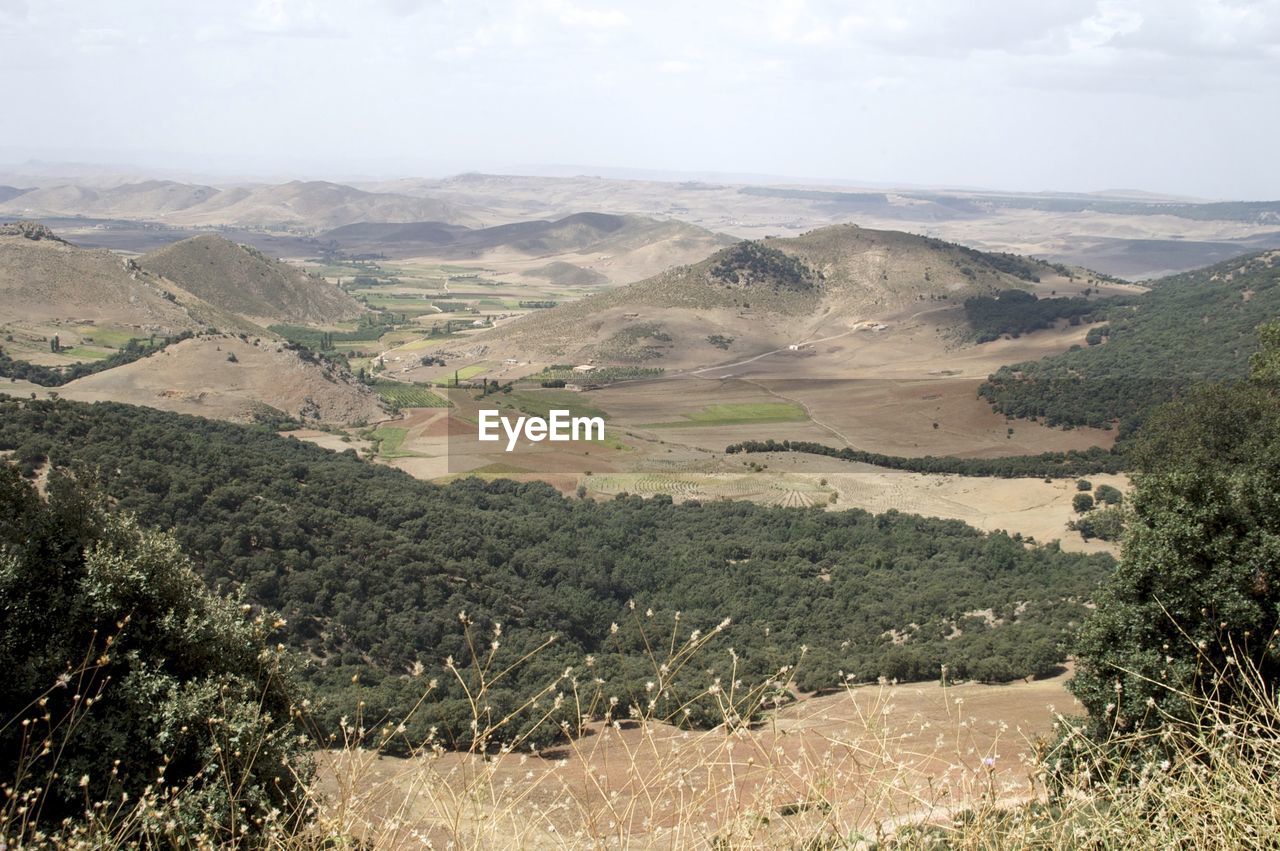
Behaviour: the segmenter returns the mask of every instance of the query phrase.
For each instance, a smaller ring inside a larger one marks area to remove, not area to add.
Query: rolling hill
[[[701,228],[674,221],[661,221],[640,216],[585,212],[553,220],[526,221],[481,228],[455,227],[443,222],[385,223],[360,223],[337,228],[322,235],[348,250],[395,245],[399,251],[413,250],[425,254],[463,258],[478,256],[490,251],[505,249],[536,256],[605,250],[634,249],[662,240],[679,239],[730,242]]]
[[[1280,202],[1213,202],[1127,191],[1095,193],[1014,193],[978,190],[777,183],[759,176],[705,175],[655,175],[601,176],[586,170],[549,177],[470,173],[439,179],[403,179],[371,184],[362,188],[440,199],[466,209],[483,209],[491,221],[558,217],[577,210],[593,209],[679,219],[744,239],[796,233],[850,220],[866,227],[920,232],[990,250],[1028,254],[1138,280],[1190,270],[1250,252],[1280,247]]]
[[[174,225],[215,226],[231,225],[294,230],[324,230],[359,221],[390,222],[437,220],[463,224],[473,221],[453,205],[428,198],[364,191],[340,184],[321,181],[294,181],[279,185],[256,185],[225,188],[157,180],[100,188],[68,184],[33,189],[6,199],[0,196],[0,214],[26,218],[70,216],[156,221]]]
[[[215,235],[203,235],[181,241],[143,256],[138,261],[143,268],[177,283],[209,304],[264,325],[285,322],[328,324],[357,317],[365,310],[357,301],[327,281],[286,263],[271,259],[256,249],[234,243]]]
[[[183,305],[183,297],[158,276],[109,251],[79,248],[61,239],[44,226],[29,222],[0,225],[0,313],[7,321],[28,324],[68,321],[126,325],[137,330],[164,334],[198,329],[202,323]]]
[[[669,368],[703,365],[850,332],[862,324],[941,302],[959,304],[965,297],[1013,288],[1048,287],[1061,277],[1061,269],[1026,258],[986,253],[925,237],[842,225],[816,230],[799,237],[737,243],[700,262],[671,269],[654,277],[508,323],[474,339],[488,347],[486,357],[501,355],[535,360],[637,364]]]
[[[661,220],[641,216],[583,212],[552,220],[523,221],[482,228],[468,228],[440,222],[388,223],[365,222],[334,229],[322,235],[331,245],[351,254],[371,254],[388,258],[427,258],[447,262],[485,263],[495,274],[513,273],[569,286],[585,286],[624,283],[648,277],[674,265],[696,262],[734,240],[699,227],[674,220]]]
[[[182,341],[144,359],[69,382],[58,389],[62,397],[82,401],[113,401],[237,422],[279,419],[281,414],[306,422],[327,423],[364,423],[384,418],[387,414],[377,395],[340,368],[314,359],[286,345],[272,340],[252,341],[218,334]]]
[[[131,218],[160,218],[204,203],[218,194],[219,190],[209,186],[160,180],[152,180],[109,187],[95,187],[70,184],[37,188],[4,200],[6,210],[22,211],[32,215],[68,214],[73,215]]]
[[[585,268],[566,261],[559,260],[525,270],[521,273],[522,277],[534,278],[557,282],[570,286],[598,286],[609,283],[609,278],[605,275],[592,269]]]
[[[121,401],[235,421],[288,417],[322,423],[370,421],[386,415],[378,397],[343,369],[296,352],[254,321],[331,321],[361,312],[358,304],[329,284],[218,237],[204,236],[182,242],[144,258],[146,265],[105,250],[78,248],[37,223],[0,224],[0,329],[4,334],[3,351],[8,358],[59,367],[76,361],[110,367],[57,387],[58,394],[88,401]],[[196,335],[120,366],[103,359],[133,337],[146,342],[186,332]]]

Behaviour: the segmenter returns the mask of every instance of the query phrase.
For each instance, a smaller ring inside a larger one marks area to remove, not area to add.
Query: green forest
[[[1112,305],[1113,300],[1108,299],[1091,301],[1083,297],[1059,297],[1037,298],[1036,294],[1018,290],[1005,290],[994,296],[977,296],[965,300],[964,307],[966,318],[979,343],[994,341],[1005,335],[1015,336],[1052,327],[1059,320],[1067,320],[1074,326],[1091,320],[1092,316]]]
[[[502,640],[489,665],[514,665],[502,688],[488,691],[494,712],[513,710],[501,701],[536,692],[593,654],[595,687],[629,704],[628,688],[653,669],[652,636],[717,635],[705,668],[680,672],[690,694],[703,690],[732,663],[736,676],[756,681],[797,660],[797,647],[809,648],[794,676],[804,690],[884,677],[913,680],[937,677],[944,663],[955,677],[999,681],[1052,670],[1064,657],[1064,640],[1086,612],[1083,604],[1113,567],[1112,558],[1062,553],[1056,546],[1033,547],[1002,533],[987,535],[959,522],[902,514],[763,507],[741,502],[673,504],[669,497],[622,497],[601,503],[564,497],[546,484],[468,479],[441,486],[256,427],[240,426],[119,404],[0,399],[0,447],[28,477],[46,463],[93,481],[145,526],[171,532],[204,580],[219,593],[280,614],[284,639],[306,661],[301,674],[320,700],[316,718],[332,729],[362,701],[364,718],[406,717],[423,690],[412,672],[439,679],[439,698],[415,715],[410,739],[434,726],[445,741],[466,740],[472,715],[461,689],[500,623]],[[683,721],[696,725],[711,709],[693,705]],[[443,665],[450,658],[462,672],[454,678]],[[519,660],[549,642],[532,660]]]
[[[839,458],[843,460],[910,472],[1005,478],[1030,477],[1071,477],[1099,473],[1114,473],[1124,469],[1124,458],[1122,454],[1097,447],[1063,452],[1051,452],[1030,456],[1007,456],[987,459],[946,456],[893,456],[845,447],[838,448],[814,442],[766,439],[762,441],[745,441],[727,446],[725,450],[727,454],[745,453],[796,452]]]
[[[1103,311],[1109,329],[1090,340],[1098,344],[1041,359],[1002,367],[980,388],[980,395],[1006,416],[1042,420],[1054,426],[1119,427],[1122,436],[1130,436],[1155,407],[1174,398],[1197,382],[1242,379],[1247,373],[1250,354],[1258,347],[1257,326],[1280,315],[1280,264],[1274,256],[1260,254],[1161,279],[1143,296],[1114,303]]]

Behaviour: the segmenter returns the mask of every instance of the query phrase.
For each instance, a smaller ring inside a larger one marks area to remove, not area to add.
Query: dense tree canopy
[[[766,439],[762,441],[746,441],[728,446],[724,451],[729,454],[743,453],[798,452],[838,458],[853,462],[921,473],[1013,478],[1018,477],[1067,477],[1104,472],[1117,472],[1125,468],[1123,454],[1096,447],[1082,451],[1050,452],[1032,456],[1009,456],[994,458],[966,458],[950,456],[893,456],[845,447],[833,447],[815,442]]]
[[[1257,327],[1280,314],[1280,254],[1273,252],[1232,261],[1155,281],[1149,294],[1115,303],[1105,311],[1109,330],[1100,344],[1034,361],[1005,366],[992,375],[979,392],[1006,416],[1042,419],[1051,425],[1110,427],[1118,422],[1123,436],[1132,434],[1151,410],[1198,383],[1243,378],[1248,374],[1250,353],[1258,347]]]
[[[271,623],[246,619],[235,606],[210,594],[167,535],[141,530],[131,519],[106,511],[100,499],[57,472],[49,478],[47,502],[8,464],[0,464],[0,671],[0,773],[6,785],[5,808],[23,801],[38,823],[55,824],[66,816],[81,816],[90,803],[154,796],[160,835],[201,833],[226,839],[254,833],[256,821],[274,809],[292,815],[310,775],[309,762],[291,718],[291,675],[281,655],[267,648]]]
[[[986,535],[959,522],[900,514],[772,508],[737,502],[674,505],[669,497],[625,497],[601,503],[565,498],[545,484],[466,480],[443,486],[420,482],[394,470],[256,429],[122,405],[0,400],[0,450],[14,450],[31,471],[48,458],[54,465],[97,471],[111,495],[148,525],[172,531],[211,587],[280,611],[287,619],[286,640],[313,661],[306,672],[331,707],[331,722],[363,698],[367,717],[401,716],[423,691],[409,670],[440,677],[438,700],[417,716],[421,725],[436,725],[444,738],[467,736],[461,687],[441,663],[449,657],[466,666],[472,655],[459,613],[483,636],[502,623],[501,659],[514,662],[555,635],[555,643],[512,670],[504,699],[535,691],[593,653],[601,687],[622,698],[636,671],[652,670],[648,642],[639,629],[706,633],[731,618],[706,658],[682,674],[691,689],[711,682],[735,649],[742,678],[766,677],[810,647],[797,680],[807,689],[884,676],[914,679],[934,677],[946,663],[955,676],[1003,679],[1044,671],[1063,658],[1063,643],[1100,579],[1112,569],[1109,557],[1066,554],[1053,547],[1031,548],[1001,533]]]
[[[1187,717],[1196,698],[1239,699],[1237,673],[1243,665],[1257,670],[1271,684],[1280,676],[1276,639],[1280,621],[1280,385],[1270,370],[1280,356],[1280,336],[1273,325],[1262,334],[1265,345],[1254,361],[1253,382],[1204,387],[1160,409],[1151,417],[1131,453],[1136,470],[1129,529],[1121,563],[1098,597],[1096,614],[1086,623],[1079,640],[1079,666],[1073,689],[1089,711],[1091,724],[1100,737],[1112,729],[1140,730],[1161,724],[1163,715]]]
[[[1004,335],[1018,336],[1038,330],[1052,327],[1061,319],[1077,325],[1111,306],[1113,300],[1093,301],[1080,297],[1059,297],[1039,298],[1033,293],[1017,290],[1006,290],[994,296],[977,296],[967,299],[964,304],[966,319],[973,330],[979,343],[993,341]]]

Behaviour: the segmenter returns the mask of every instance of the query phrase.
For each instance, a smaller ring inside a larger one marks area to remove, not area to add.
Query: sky
[[[1280,199],[1280,0],[678,0],[510,0],[0,0],[0,68],[6,93],[0,111],[0,164],[28,160],[130,164],[144,168],[313,178],[435,176],[466,171],[530,172],[559,165],[590,174],[593,168],[760,175],[901,185],[1080,191],[1128,188],[1207,198]]]

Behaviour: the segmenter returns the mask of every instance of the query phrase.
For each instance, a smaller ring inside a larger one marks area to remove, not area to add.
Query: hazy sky
[[[0,112],[0,160],[93,160],[161,167],[299,176],[426,175],[549,164],[824,177],[892,183],[962,185],[1024,190],[1134,188],[1211,197],[1280,199],[1280,0],[768,0],[613,2],[609,0],[109,0],[0,0],[0,66],[5,92]]]

